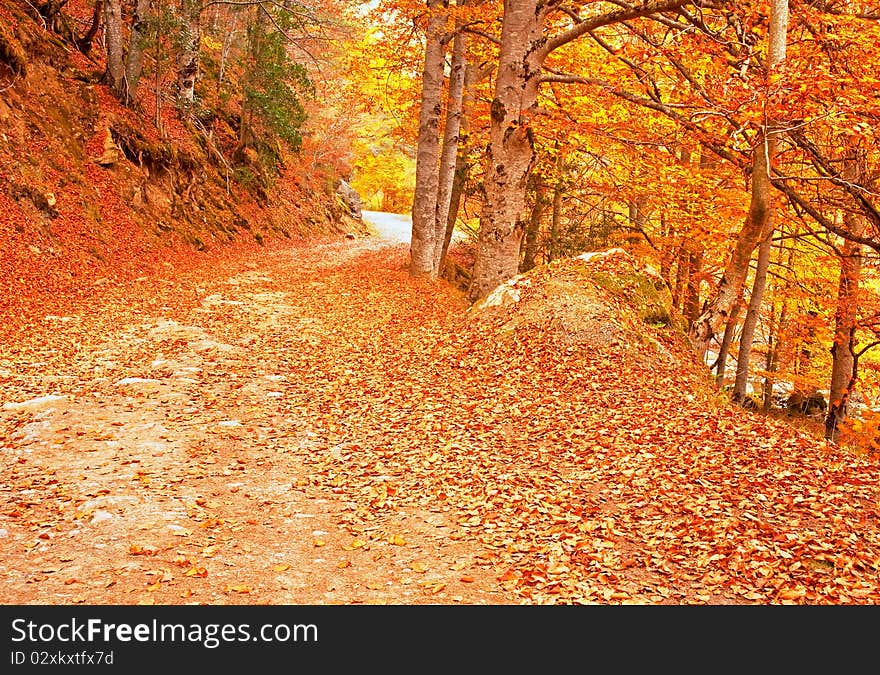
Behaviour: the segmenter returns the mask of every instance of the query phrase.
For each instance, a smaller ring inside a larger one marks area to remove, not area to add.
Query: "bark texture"
[[[520,247],[527,220],[526,186],[535,158],[534,144],[529,119],[535,108],[543,58],[538,48],[547,7],[537,8],[536,0],[508,0],[505,4],[498,70],[491,108],[490,143],[486,155],[485,202],[481,220],[470,298],[476,300],[485,296],[501,283],[518,272],[520,256]]]
[[[132,18],[128,52],[126,56],[125,67],[125,80],[122,95],[123,104],[131,105],[135,100],[143,68],[144,53],[148,43],[148,23],[151,0],[135,0],[134,11]]]
[[[120,0],[104,0],[104,29],[106,48],[106,63],[105,80],[110,88],[117,96],[122,97],[124,89],[125,70],[124,61],[124,45],[122,29],[122,9]]]
[[[847,240],[843,248],[840,266],[838,296],[835,317],[834,343],[831,348],[832,360],[829,399],[829,407],[825,422],[825,438],[836,442],[839,436],[841,423],[845,420],[848,414],[850,391],[853,384],[857,359],[855,353],[858,312],[858,301],[862,267],[862,246]],[[866,229],[864,219],[851,216],[849,226],[857,236],[861,236]]]
[[[423,69],[416,165],[416,184],[412,212],[412,232],[410,258],[410,274],[414,276],[430,276],[434,274],[434,251],[438,188],[439,184],[438,169],[440,150],[439,132],[441,113],[441,101],[444,77],[444,45],[442,41],[446,18],[440,10],[442,3],[438,0],[428,0],[429,15],[426,36],[426,45]]]
[[[195,98],[195,86],[199,70],[199,48],[201,37],[200,15],[201,6],[198,0],[182,0],[180,7],[182,23],[180,38],[180,49],[177,56],[177,65],[178,103],[181,108],[185,108],[193,103]]]
[[[453,41],[450,72],[448,81],[447,105],[439,167],[439,181],[437,192],[433,258],[434,264],[433,276],[439,276],[441,268],[452,195],[457,163],[465,84],[467,48],[467,34],[461,31],[461,21],[456,24],[456,34]]]
[[[735,382],[732,397],[735,402],[744,402],[746,398],[749,370],[755,331],[758,321],[763,300],[769,266],[772,243],[773,228],[768,222],[768,231],[761,243],[759,249],[754,282],[747,312],[743,323],[737,359],[737,368]]]

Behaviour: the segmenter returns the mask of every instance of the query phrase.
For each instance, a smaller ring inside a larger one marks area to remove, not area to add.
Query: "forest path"
[[[373,238],[303,247],[259,249],[217,265],[206,264],[188,272],[96,291],[93,303],[33,319],[2,351],[0,363],[0,546],[5,550],[0,599],[5,604],[156,604],[515,603],[499,586],[496,564],[478,542],[465,536],[469,515],[429,495],[399,494],[409,469],[399,452],[396,429],[424,424],[422,446],[408,433],[399,438],[430,467],[437,457],[431,431],[444,425],[440,408],[417,420],[413,412],[437,383],[431,348],[464,307],[456,295],[430,293],[407,280],[404,247],[388,248],[389,239]]]
[[[636,604],[865,603],[880,602],[877,457],[857,457],[778,422],[725,405],[669,333],[655,339],[588,341],[599,333],[616,307],[603,301],[562,326],[551,304],[570,302],[546,284],[557,273],[545,267],[529,279],[546,303],[532,323],[510,327],[506,313],[469,313],[463,295],[445,282],[408,277],[406,244],[373,237],[329,242],[243,242],[164,265],[135,280],[99,279],[80,296],[37,293],[24,312],[0,305],[0,600],[7,604],[235,604],[393,603],[398,604],[632,603]]]

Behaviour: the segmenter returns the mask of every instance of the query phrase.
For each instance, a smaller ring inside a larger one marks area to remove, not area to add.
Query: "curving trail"
[[[398,509],[399,467],[395,466],[393,428],[402,410],[384,407],[396,383],[382,382],[388,366],[386,351],[403,342],[442,334],[463,306],[456,297],[410,287],[402,268],[405,249],[385,249],[387,238],[302,247],[248,250],[237,258],[207,262],[185,274],[140,283],[148,288],[112,288],[89,306],[40,317],[4,343],[0,365],[0,542],[5,550],[0,602],[45,604],[222,603],[320,604],[329,603],[505,603],[513,600],[497,586],[497,570],[477,543],[465,541],[456,523],[462,515],[444,503]],[[362,458],[358,444],[387,447],[388,465]]]
[[[260,604],[391,603],[395,604],[630,603],[648,604],[877,603],[880,598],[877,459],[854,457],[776,422],[724,406],[694,385],[696,377],[655,340],[640,350],[608,340],[580,350],[553,326],[508,327],[491,319],[471,320],[464,297],[445,283],[409,279],[401,229],[382,238],[231,248],[132,282],[101,281],[87,301],[45,297],[43,312],[25,317],[0,307],[0,544],[3,554],[0,601],[7,604]]]

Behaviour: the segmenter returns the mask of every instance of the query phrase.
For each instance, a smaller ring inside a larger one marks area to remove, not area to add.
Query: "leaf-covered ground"
[[[732,409],[717,399],[660,333],[636,351],[623,340],[604,339],[587,348],[564,330],[536,319],[511,328],[510,316],[468,313],[464,299],[445,284],[410,279],[405,270],[406,248],[368,240],[249,248],[132,281],[99,283],[88,300],[55,301],[27,318],[10,309],[3,317],[0,363],[0,543],[4,552],[0,601],[9,604],[135,603],[278,604],[363,603],[640,603],[644,604],[751,603],[875,604],[880,598],[880,546],[877,461],[848,454],[774,421]]]

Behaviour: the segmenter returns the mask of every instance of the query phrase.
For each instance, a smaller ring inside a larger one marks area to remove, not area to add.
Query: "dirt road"
[[[496,562],[459,524],[469,517],[434,499],[399,499],[405,465],[395,460],[395,430],[407,412],[385,382],[403,354],[416,376],[429,368],[430,351],[416,351],[444,333],[463,307],[455,294],[422,294],[404,275],[405,246],[390,247],[398,236],[307,247],[261,249],[158,279],[142,279],[132,287],[98,287],[91,304],[29,319],[29,330],[3,345],[0,363],[0,545],[4,552],[0,602],[8,604],[142,604],[515,603],[499,586]],[[412,382],[400,382],[409,394],[416,395]]]

